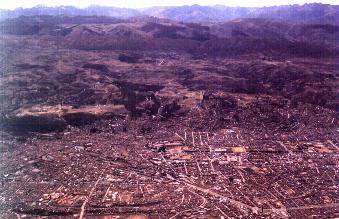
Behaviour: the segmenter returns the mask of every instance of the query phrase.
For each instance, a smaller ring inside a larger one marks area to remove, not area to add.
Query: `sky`
[[[172,0],[168,1],[150,0],[0,0],[0,8],[5,9],[14,9],[20,7],[26,8],[33,7],[37,5],[54,6],[66,5],[70,5],[82,8],[86,7],[90,5],[98,5],[111,6],[133,8],[141,8],[155,6],[167,6],[190,5],[196,4],[203,5],[214,5],[219,4],[229,6],[241,6],[256,7],[278,5],[300,4],[317,2],[335,5],[339,5],[339,0],[281,0],[277,1],[267,0],[262,0],[258,1],[254,0],[239,0],[235,1],[227,0]]]

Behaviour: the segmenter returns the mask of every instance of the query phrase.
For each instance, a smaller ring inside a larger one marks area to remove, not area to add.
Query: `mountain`
[[[220,21],[224,21],[239,18],[267,18],[278,19],[295,23],[295,22],[310,23],[329,23],[333,24],[339,22],[339,6],[326,4],[312,3],[314,4],[294,5],[265,7],[253,8],[255,7],[228,7],[220,5],[212,6],[199,6],[201,5],[184,6],[168,8],[160,13],[158,12],[148,14],[150,15],[172,19],[180,21],[193,22]]]
[[[58,16],[62,15],[67,16],[106,16],[122,18],[132,17],[137,16],[143,15],[138,11],[134,9],[123,8],[113,7],[99,6],[93,5],[83,9],[78,8],[71,6],[48,7],[41,5],[37,6],[32,8],[19,8],[12,10],[0,10],[1,17],[2,19],[9,18],[13,18],[21,16],[47,15]]]
[[[314,57],[334,55],[338,53],[339,26],[327,24],[293,24],[279,20],[262,18],[235,19],[230,21],[207,23],[202,24],[181,22],[171,20],[145,16],[121,19],[111,17],[83,16],[52,16],[44,15],[13,18],[0,22],[3,34],[18,35],[34,35],[50,37],[55,37],[68,47],[87,50],[131,50],[148,51],[152,50],[161,51],[179,51],[194,54],[204,54],[214,56],[229,56],[260,53],[266,55],[279,57],[284,56],[310,56]]]
[[[221,5],[209,6],[192,5],[161,7],[153,7],[141,9],[121,8],[116,7],[98,6],[93,5],[83,9],[76,8],[72,6],[48,7],[42,6],[38,6],[26,9],[20,8],[13,10],[0,10],[0,12],[2,19],[21,16],[44,15],[59,15],[74,16],[78,15],[85,16],[108,16],[120,18],[126,18],[145,15],[185,22],[211,22],[232,20],[238,18],[263,18],[278,19],[290,22],[297,23],[335,24],[339,24],[339,6],[326,4],[314,3],[310,4],[277,6],[267,7],[229,7]]]
[[[313,45],[322,46],[326,45],[330,48],[338,48],[337,43],[339,39],[339,26],[328,24],[293,24],[274,19],[258,18],[245,18],[243,19],[237,19],[230,21],[214,23],[210,25],[210,33],[220,38],[236,38],[259,39],[263,39],[286,40],[292,42],[306,42]]]

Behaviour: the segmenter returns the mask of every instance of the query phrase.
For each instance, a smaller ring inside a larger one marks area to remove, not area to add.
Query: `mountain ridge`
[[[262,7],[231,7],[222,5],[208,6],[194,5],[172,6],[157,6],[139,9],[92,5],[85,8],[77,8],[73,6],[67,6],[49,7],[41,5],[30,8],[18,8],[13,10],[1,9],[0,10],[1,19],[12,18],[22,16],[45,15],[89,16],[107,16],[119,18],[126,18],[142,16],[151,16],[185,22],[216,22],[232,20],[238,18],[265,18],[280,19],[286,21],[297,23],[310,23],[333,24],[339,24],[339,6],[319,3],[308,3],[310,4],[298,5],[289,5]]]

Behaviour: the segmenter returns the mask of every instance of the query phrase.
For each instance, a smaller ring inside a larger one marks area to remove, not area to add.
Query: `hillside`
[[[336,56],[338,52],[337,41],[339,37],[339,26],[320,24],[316,25],[304,24],[292,24],[278,20],[258,18],[254,19],[238,19],[226,22],[204,24],[186,23],[151,17],[138,17],[126,19],[119,19],[108,17],[68,17],[40,16],[33,16],[8,19],[0,23],[5,34],[20,35],[33,35],[44,36],[59,40],[67,47],[91,50],[110,50],[114,49],[147,51],[151,50],[164,51],[180,51],[192,54],[200,54],[228,56],[250,54],[259,52],[265,55],[280,56],[308,56],[312,57],[323,56]]]

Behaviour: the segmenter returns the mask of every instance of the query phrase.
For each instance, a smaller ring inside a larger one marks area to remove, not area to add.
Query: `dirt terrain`
[[[211,25],[187,24],[152,18],[136,18],[127,20],[87,18],[60,21],[54,17],[41,18],[31,17],[41,23],[35,26],[33,21],[22,24],[22,19],[12,20],[20,28],[8,30],[4,24],[1,45],[1,82],[0,218],[256,218],[339,218],[338,189],[338,77],[339,61],[333,39],[337,39],[338,31],[322,33],[322,42],[308,44],[319,32],[307,39],[299,34],[301,26],[293,26],[294,30],[287,36],[269,35],[260,20],[246,20]],[[237,31],[232,29],[236,22],[243,23],[235,26]]]

